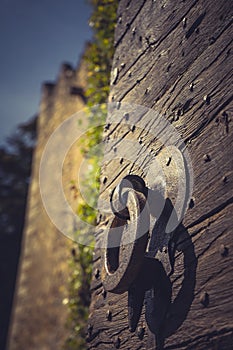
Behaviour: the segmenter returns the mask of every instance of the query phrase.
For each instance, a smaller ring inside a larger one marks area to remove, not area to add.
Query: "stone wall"
[[[58,231],[47,215],[43,206],[40,194],[39,177],[39,170],[40,162],[46,143],[53,132],[62,122],[85,106],[85,99],[82,94],[85,87],[86,72],[85,63],[81,60],[77,68],[73,68],[68,64],[62,64],[56,83],[45,83],[42,88],[42,95],[38,120],[38,136],[37,145],[34,153],[31,180],[29,191],[19,270],[8,342],[8,350],[16,350],[35,349],[46,350],[61,349],[68,332],[65,328],[68,310],[67,306],[62,302],[68,295],[68,282],[69,274],[68,261],[70,254],[71,241]],[[68,201],[75,211],[76,205],[76,200],[71,190],[71,181],[76,178],[78,167],[82,158],[79,149],[74,145],[70,150],[65,160],[62,179],[65,193]],[[50,176],[55,176],[52,170]]]

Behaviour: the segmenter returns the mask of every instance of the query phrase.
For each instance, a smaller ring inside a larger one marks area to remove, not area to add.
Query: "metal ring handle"
[[[110,203],[111,209],[114,214],[114,215],[123,220],[129,220],[129,213],[126,204],[126,200],[123,198],[125,193],[126,192],[130,189],[134,189],[135,191],[143,193],[146,197],[147,199],[148,190],[143,179],[137,175],[126,175],[114,189],[111,194],[110,199]],[[116,201],[117,205],[116,207],[115,203]]]
[[[128,189],[127,202],[127,207],[130,220],[123,220],[119,217],[115,216],[107,233],[105,245],[106,247],[103,258],[103,269],[102,280],[105,290],[120,294],[128,290],[130,286],[136,277],[142,265],[146,248],[147,246],[149,231],[149,212],[145,195],[132,189]]]

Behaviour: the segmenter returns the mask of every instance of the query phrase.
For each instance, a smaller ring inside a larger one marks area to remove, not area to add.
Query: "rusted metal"
[[[129,212],[127,207],[126,202],[127,193],[129,189],[133,189],[138,192],[142,193],[145,197],[145,202],[147,198],[147,189],[144,180],[140,177],[136,175],[126,175],[121,181],[112,192],[110,198],[110,203],[113,214],[119,218],[123,220],[128,220],[130,219]],[[120,159],[123,160],[123,158]]]
[[[102,279],[105,290],[121,294],[129,289],[130,286],[136,277],[141,267],[143,260],[148,240],[149,226],[149,212],[146,203],[146,198],[144,194],[131,188],[127,188],[122,195],[126,197],[126,210],[130,220],[122,219],[117,216],[114,217],[107,233],[105,245],[106,249],[103,258],[103,268]]]
[[[106,249],[104,256],[104,265],[103,284],[106,290],[116,293],[122,293],[128,290],[128,321],[129,329],[132,333],[136,330],[146,295],[147,304],[146,309],[146,319],[149,326],[159,337],[160,327],[164,320],[171,298],[171,283],[161,262],[153,257],[146,256],[146,249],[148,242],[148,234],[150,223],[150,212],[147,200],[149,190],[146,186],[144,180],[135,175],[128,175],[122,179],[118,186],[113,191],[110,199],[113,212],[115,216],[107,234]],[[173,257],[171,253],[175,251],[175,243],[167,248],[171,247],[169,257],[172,264],[172,272],[173,270]],[[124,244],[126,235],[134,239],[128,244]],[[171,213],[166,209],[164,213]]]

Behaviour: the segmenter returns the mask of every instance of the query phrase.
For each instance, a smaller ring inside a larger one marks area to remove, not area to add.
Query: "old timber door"
[[[101,214],[96,233],[97,246],[95,251],[90,312],[87,341],[89,349],[222,349],[233,349],[233,245],[232,241],[233,189],[232,48],[232,23],[233,5],[231,0],[182,0],[139,0],[135,1],[121,0],[119,4],[118,19],[115,36],[116,48],[112,72],[110,102],[104,137],[106,147],[102,169],[102,182],[99,200]]]

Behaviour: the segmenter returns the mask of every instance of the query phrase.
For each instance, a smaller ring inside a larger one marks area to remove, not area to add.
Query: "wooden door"
[[[99,202],[108,203],[111,192],[127,174],[138,175],[148,183],[153,184],[153,170],[150,165],[157,159],[164,161],[161,170],[167,180],[168,190],[165,194],[172,203],[177,195],[171,184],[178,179],[172,169],[174,153],[168,154],[164,151],[169,141],[177,147],[182,143],[181,153],[188,152],[189,160],[188,169],[188,192],[182,221],[177,230],[178,242],[175,253],[174,273],[169,276],[172,292],[172,297],[160,329],[160,345],[158,337],[145,319],[145,304],[134,332],[128,330],[128,293],[118,294],[105,291],[101,279],[103,247],[101,243],[108,231],[114,215],[103,210],[96,232],[97,247],[95,253],[92,286],[92,297],[87,337],[89,349],[156,349],[157,338],[157,348],[172,349],[233,349],[233,305],[232,252],[233,176],[232,61],[232,20],[233,6],[230,0],[171,1],[167,0],[156,1],[146,0],[129,1],[121,0],[119,4],[115,41],[116,48],[112,72],[111,93],[108,101],[114,105],[110,108],[104,135],[106,145],[104,162],[102,168],[102,181]],[[167,127],[173,129],[159,128],[160,137],[155,132],[159,117],[168,121]],[[159,257],[167,274],[167,249]],[[171,140],[177,130],[181,143]],[[155,183],[161,173],[154,171]],[[179,241],[179,233],[184,242]]]

